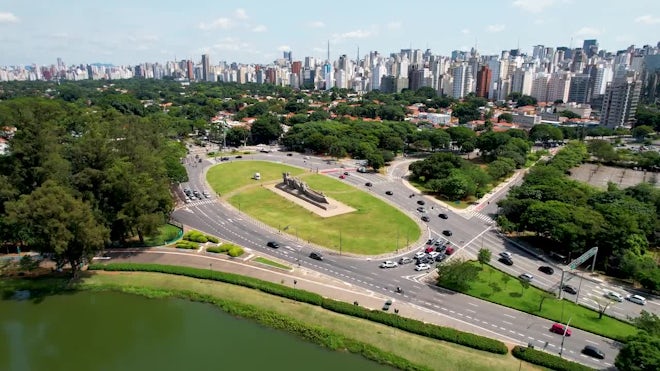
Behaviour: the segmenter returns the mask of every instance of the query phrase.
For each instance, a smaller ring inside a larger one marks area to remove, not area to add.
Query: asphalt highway
[[[232,206],[213,197],[184,204],[173,213],[174,219],[188,226],[238,244],[258,252],[272,255],[296,265],[321,272],[351,284],[390,296],[394,300],[406,301],[430,311],[441,312],[459,321],[468,322],[490,331],[493,335],[506,341],[523,345],[529,344],[556,354],[560,352],[562,336],[548,331],[554,322],[451,291],[437,288],[429,282],[433,272],[415,272],[413,263],[390,269],[378,268],[383,260],[397,260],[402,256],[411,256],[422,247],[427,238],[439,236],[443,230],[452,230],[452,237],[446,237],[458,251],[452,256],[474,256],[483,245],[493,252],[492,264],[515,275],[526,272],[534,275],[533,284],[546,288],[558,287],[560,272],[557,268],[554,275],[549,276],[537,271],[538,266],[547,264],[534,255],[529,254],[498,234],[493,221],[487,214],[496,212],[496,200],[505,196],[508,187],[495,190],[485,205],[477,205],[469,212],[457,212],[417,193],[400,178],[406,174],[409,161],[402,161],[391,167],[386,175],[356,172],[357,163],[328,163],[322,159],[295,154],[288,156],[282,152],[247,154],[241,160],[232,155],[230,161],[263,160],[285,163],[328,175],[371,193],[402,210],[420,223],[424,233],[421,241],[408,241],[419,248],[399,252],[389,257],[376,260],[370,258],[341,255],[309,244],[296,238],[294,225],[285,233],[246,216]],[[621,345],[615,341],[573,328],[573,335],[564,339],[562,356],[601,369],[610,368]],[[202,191],[209,190],[205,180],[205,169],[223,162],[205,158],[201,163],[194,157],[197,153],[204,159],[203,152],[196,148],[185,161],[190,180],[179,187]],[[607,289],[601,284],[583,278],[579,294],[581,302],[588,305],[590,297]],[[606,313],[623,316],[639,313],[640,307],[635,304],[625,301],[609,308]],[[580,354],[581,349],[586,345],[595,345],[606,353],[606,359],[599,360]],[[514,256],[514,265],[509,267],[497,262],[497,255],[503,251],[510,251]],[[430,219],[428,223],[421,221],[421,214],[417,210],[419,198],[424,198]],[[321,251],[325,258],[322,262],[308,258],[311,251]],[[273,239],[284,245],[278,249],[268,248],[266,243]],[[403,238],[392,245],[403,249],[407,241]],[[657,309],[657,301],[651,299],[646,309]],[[439,212],[449,215],[447,220],[438,217]],[[569,283],[577,287],[578,278],[573,278]],[[338,177],[346,171],[350,174],[343,179]],[[566,313],[564,321],[570,319],[570,313]],[[397,286],[404,292],[396,293]],[[386,191],[392,191],[393,195],[386,195]]]

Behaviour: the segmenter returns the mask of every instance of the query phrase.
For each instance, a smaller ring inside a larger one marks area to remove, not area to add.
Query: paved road
[[[267,253],[305,268],[321,272],[359,287],[395,297],[428,310],[446,314],[451,317],[506,336],[510,342],[524,344],[531,343],[552,352],[558,352],[561,345],[561,336],[548,332],[552,322],[467,296],[439,289],[425,282],[426,273],[415,272],[412,265],[404,266],[389,271],[377,268],[379,261],[325,253],[326,258],[322,263],[307,258],[309,252],[318,248],[296,240],[295,236],[280,233],[276,230],[245,216],[231,206],[212,199],[191,202],[173,213],[174,218],[191,227],[240,244],[256,252]],[[348,170],[350,174],[344,181],[371,192],[419,219],[416,200],[421,196],[408,197],[415,192],[399,178],[405,173],[405,165],[396,166],[386,175],[356,173],[349,164],[342,168],[313,157],[305,158],[297,154],[290,157],[280,153],[270,153],[244,156],[243,160],[251,159],[264,159],[283,162],[336,176]],[[492,249],[496,255],[500,251],[516,249],[516,268],[527,270],[540,265],[533,256],[523,257],[523,253],[493,231],[492,221],[479,211],[457,212],[450,208],[441,209],[450,216],[446,221],[434,216],[428,224],[426,237],[436,235],[445,229],[450,229],[454,234],[448,239],[465,254],[475,254],[482,244]],[[575,330],[572,337],[565,340],[565,356],[599,368],[611,367],[619,345],[611,340]],[[181,184],[194,189],[205,190],[204,170],[213,162],[205,160],[201,163],[189,161],[190,184]],[[596,344],[608,354],[603,362],[579,355],[580,349],[587,344]],[[278,250],[266,248],[266,242],[274,239],[286,245]],[[496,191],[493,200],[504,196],[506,189]],[[398,286],[404,289],[404,295],[397,294],[393,291]],[[384,194],[389,189],[394,193],[391,197]],[[428,208],[434,200],[426,199]],[[364,186],[367,181],[373,183],[372,187]],[[488,205],[481,210],[488,211]]]

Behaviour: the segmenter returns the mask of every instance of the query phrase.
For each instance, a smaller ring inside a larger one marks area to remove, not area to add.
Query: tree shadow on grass
[[[522,297],[522,294],[517,292],[510,292],[509,294],[511,297],[518,298]]]
[[[484,293],[480,293],[479,296],[483,298],[490,298],[492,295],[492,293],[486,292],[482,292]]]

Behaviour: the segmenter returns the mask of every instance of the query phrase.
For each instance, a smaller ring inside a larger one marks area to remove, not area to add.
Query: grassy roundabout
[[[228,201],[242,212],[275,228],[283,230],[302,241],[308,242],[345,252],[370,255],[380,254],[393,251],[417,240],[421,233],[419,226],[405,214],[387,203],[361,190],[326,176],[306,172],[302,169],[287,166],[282,164],[259,161],[244,161],[223,164],[209,170],[207,178],[212,188],[221,194],[228,194]],[[299,176],[312,188],[323,192],[330,197],[354,208],[354,212],[327,218],[323,218],[309,211],[261,186],[262,183],[278,182],[284,171]],[[261,173],[261,181],[256,181],[251,179],[255,172]]]

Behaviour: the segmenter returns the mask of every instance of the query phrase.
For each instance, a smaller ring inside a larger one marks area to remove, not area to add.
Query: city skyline
[[[469,50],[475,46],[481,54],[499,54],[501,50],[520,48],[524,52],[530,52],[534,45],[581,47],[584,39],[598,39],[601,48],[614,52],[632,45],[655,44],[660,33],[660,5],[653,1],[638,0],[631,7],[629,3],[564,0],[503,0],[473,4],[461,3],[441,4],[429,1],[421,1],[381,5],[337,1],[330,3],[304,3],[285,1],[269,6],[253,1],[243,1],[235,5],[220,5],[203,0],[186,7],[179,2],[146,0],[138,5],[128,1],[115,1],[112,5],[76,0],[63,0],[55,7],[34,6],[18,0],[8,0],[0,8],[0,43],[4,45],[0,58],[0,65],[50,65],[60,58],[68,64],[93,63],[108,63],[126,65],[179,59],[191,59],[198,62],[202,54],[210,54],[211,64],[219,61],[265,64],[282,57],[284,51],[292,51],[294,61],[309,56],[325,59],[329,41],[332,60],[345,53],[353,59],[359,47],[362,55],[374,50],[386,54],[404,48],[431,49],[434,54],[449,55],[452,50]]]

